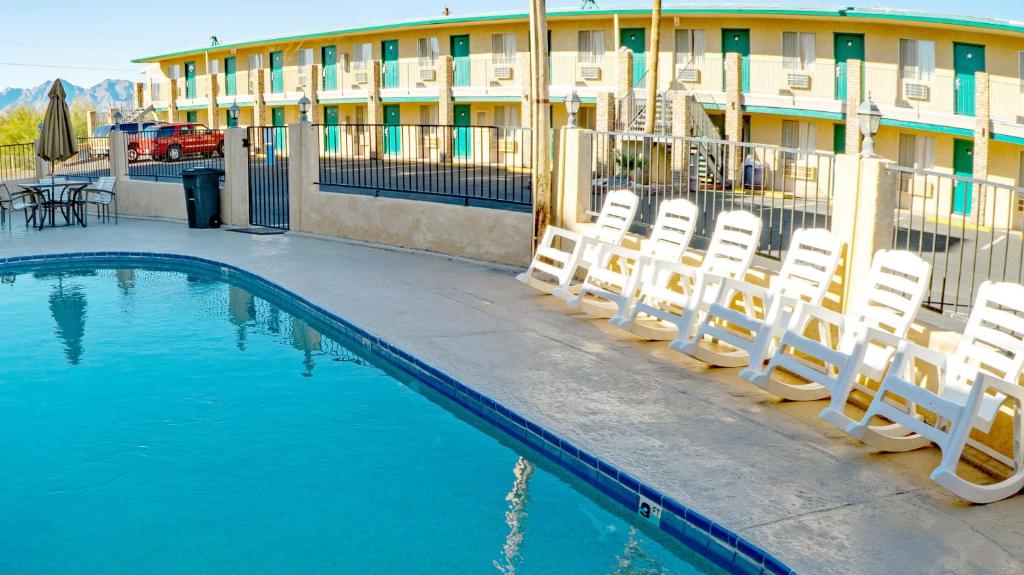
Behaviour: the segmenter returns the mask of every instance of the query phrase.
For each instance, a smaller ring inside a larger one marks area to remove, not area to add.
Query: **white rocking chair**
[[[975,306],[958,347],[951,357],[906,341],[902,341],[888,376],[884,379],[862,419],[849,425],[845,431],[870,445],[885,451],[907,451],[934,442],[942,451],[942,463],[931,474],[932,479],[962,498],[975,503],[989,503],[1011,496],[1024,488],[1024,445],[1021,441],[1024,430],[1021,407],[1024,402],[1024,391],[1019,383],[1024,363],[1024,287],[1018,284],[985,282],[979,290]],[[966,445],[970,445],[1013,469],[1011,476],[999,482],[983,485],[961,478],[957,472],[957,466]],[[1012,457],[1008,457],[969,438],[973,428],[987,434],[1003,404],[1012,403],[1014,440]],[[918,384],[917,362],[931,364],[937,373],[936,390]],[[893,423],[886,425],[870,425],[874,417],[882,417]],[[919,407],[930,413],[933,419],[926,419]],[[893,396],[900,398],[902,403],[891,402]]]
[[[795,232],[779,274],[771,279],[769,287],[757,286],[738,278],[724,280],[715,303],[711,305],[693,338],[687,341],[682,351],[709,364],[722,367],[761,366],[773,350],[775,340],[782,336],[797,304],[803,302],[812,305],[819,305],[833,281],[842,250],[842,241],[826,229],[800,229]],[[742,310],[729,306],[737,299],[742,303]]]

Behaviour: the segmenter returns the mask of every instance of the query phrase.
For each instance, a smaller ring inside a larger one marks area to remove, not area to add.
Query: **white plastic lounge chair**
[[[711,305],[693,338],[687,341],[682,351],[712,365],[727,367],[736,367],[752,364],[760,367],[773,350],[773,342],[782,336],[797,304],[803,302],[812,305],[819,305],[833,281],[842,250],[842,241],[826,229],[799,229],[792,237],[789,249],[779,274],[771,279],[769,287],[756,286],[739,278],[724,280],[715,303]],[[729,306],[737,299],[742,303],[742,310]],[[725,343],[729,347],[718,347]]]
[[[822,399],[831,395],[835,405],[839,405],[838,419],[846,419],[841,410],[860,373],[877,382],[884,376],[895,348],[891,344],[892,338],[879,339],[885,333],[900,339],[905,336],[916,314],[928,282],[931,266],[925,261],[909,251],[880,250],[875,255],[863,289],[849,307],[850,313],[845,316],[818,306],[802,303],[798,304],[773,356],[766,366],[752,364],[740,373],[741,377],[776,395],[787,399],[801,401]],[[789,383],[773,377],[773,372],[780,368],[798,377],[807,383]],[[847,424],[823,413],[823,418],[844,429]],[[812,339],[807,334],[809,327],[816,327],[817,339]],[[857,385],[857,389],[869,394],[873,392],[867,386]]]
[[[966,500],[977,503],[988,503],[1011,496],[1024,488],[1024,453],[1022,411],[1024,391],[1019,384],[1024,360],[1024,287],[1018,284],[986,282],[979,289],[975,306],[958,347],[951,357],[903,340],[890,370],[861,420],[850,424],[845,431],[870,445],[885,451],[907,451],[934,442],[942,451],[942,463],[931,473],[931,479]],[[962,478],[957,474],[957,466],[964,449],[969,444],[1012,468],[1014,472],[1009,478],[984,486]],[[1000,409],[1006,401],[1014,403],[1014,444],[1012,457],[1008,457],[971,439],[972,428],[988,433]],[[918,363],[929,364],[936,370],[935,391],[918,384]],[[888,419],[892,425],[870,425],[872,419],[879,416]],[[938,419],[926,420],[919,408],[926,410]],[[899,404],[890,401],[894,395],[903,401]]]
[[[607,318],[627,313],[643,280],[648,276],[652,261],[658,259],[673,262],[681,261],[690,243],[698,217],[696,205],[685,199],[676,199],[662,202],[650,237],[640,241],[639,251],[620,246],[606,245],[600,246],[597,264],[590,267],[578,295],[565,288],[558,288],[551,293],[567,301],[568,305],[596,317]]]
[[[638,203],[638,197],[628,189],[609,192],[591,235],[584,235],[552,226],[547,227],[532,262],[526,271],[516,276],[516,280],[546,293],[560,287],[567,288],[578,270],[587,268],[597,261],[598,248],[601,244],[620,245],[633,222]],[[553,281],[544,280],[537,277],[538,271],[551,277]],[[565,248],[565,243],[571,243],[571,248]]]
[[[647,281],[641,282],[640,295],[628,315],[613,317],[610,322],[645,339],[654,340],[676,339],[671,343],[681,346],[700,314],[713,302],[722,278],[741,278],[750,266],[759,242],[762,222],[760,218],[749,212],[741,210],[719,213],[710,244],[700,266],[696,268],[677,262],[653,260]]]

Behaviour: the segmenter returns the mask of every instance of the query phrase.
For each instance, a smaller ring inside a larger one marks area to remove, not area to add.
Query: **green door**
[[[274,142],[275,154],[280,155],[286,153],[286,136],[285,109],[280,107],[271,109],[272,120],[272,124],[276,129],[273,130],[274,134]]]
[[[336,46],[331,45],[322,47],[323,83],[323,90],[333,90],[337,89],[337,57]]]
[[[382,88],[395,88],[399,87],[398,50],[398,40],[387,40],[381,42],[382,66]]]
[[[325,106],[323,115],[324,119],[324,151],[329,152],[333,152],[337,151],[339,143],[339,110],[337,106]]]
[[[837,154],[843,154],[846,150],[846,128],[845,124],[833,124],[833,151]]]
[[[271,75],[271,92],[275,94],[279,94],[284,92],[283,61],[283,53],[279,51],[270,53]]]
[[[834,51],[836,66],[835,99],[844,101],[847,97],[847,60],[859,60],[863,62],[865,56],[864,35],[858,34],[836,33],[834,37]],[[862,83],[862,97],[863,95],[863,81]]]
[[[633,86],[638,86],[643,84],[645,80],[646,66],[646,33],[644,28],[627,28],[620,31],[620,46],[627,48],[633,52]]]
[[[471,82],[469,35],[450,36],[450,51],[453,58],[454,66],[454,71],[453,86],[469,86]]]
[[[384,121],[385,125],[384,136],[384,150],[386,154],[393,155],[400,155],[401,149],[400,105],[384,105]]]
[[[968,140],[954,139],[954,175],[960,177],[973,178],[973,143]],[[953,207],[953,214],[970,216],[972,205],[972,198],[973,186],[968,182],[956,181],[954,190]]]
[[[471,109],[470,105],[455,105],[453,110],[454,114],[455,127],[454,134],[454,156],[457,158],[467,158],[471,156],[472,142],[471,115]]]
[[[975,112],[975,73],[985,71],[985,53],[984,46],[958,43],[954,43],[955,100],[955,114],[973,116]]]
[[[225,89],[225,95],[230,96],[235,96],[237,93],[236,70],[236,57],[228,57],[224,59]]]
[[[186,111],[186,122],[191,123],[198,123],[198,115],[197,111]]]
[[[184,66],[185,72],[185,98],[188,99],[196,98],[196,76],[195,61],[191,62],[186,62]]]
[[[741,76],[742,80],[741,90],[745,93],[750,91],[750,38],[748,29],[722,29],[722,38],[723,54],[734,52],[739,53],[741,57]]]

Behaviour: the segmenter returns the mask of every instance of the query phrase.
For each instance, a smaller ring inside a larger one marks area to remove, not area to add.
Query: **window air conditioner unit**
[[[699,82],[700,73],[699,69],[687,67],[686,65],[679,65],[677,68],[677,76],[679,81],[692,83]]]
[[[435,77],[435,69],[432,67],[419,67],[419,79],[422,81],[433,81]]]
[[[582,65],[580,68],[580,78],[583,80],[598,80],[600,77],[601,68],[597,65]]]
[[[494,66],[493,76],[495,80],[510,80],[513,74],[511,66],[504,65]]]
[[[356,70],[353,74],[355,82],[361,84],[367,82],[368,75],[366,70]]]
[[[930,87],[927,83],[916,81],[905,80],[903,87],[903,95],[906,100],[920,100],[925,101],[929,100],[930,92]]]
[[[787,74],[787,83],[790,88],[801,89],[809,89],[811,85],[811,79],[809,74],[802,73],[791,72]]]

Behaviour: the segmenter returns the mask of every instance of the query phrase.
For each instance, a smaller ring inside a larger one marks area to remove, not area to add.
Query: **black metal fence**
[[[1024,258],[1024,188],[933,171],[891,166],[899,180],[899,197],[896,208],[893,247],[915,252],[932,264],[932,273],[930,285],[923,303],[924,307],[957,320],[965,320],[972,308],[977,288],[986,280],[1021,282]]]
[[[182,171],[189,168],[204,167],[224,170],[224,131],[207,129],[194,130],[184,127],[163,126],[153,130],[125,134],[125,155],[128,160],[128,173],[130,177],[155,180],[168,179],[180,179]]]
[[[697,205],[702,216],[695,232],[695,246],[703,247],[712,235],[717,214],[723,211],[742,209],[759,215],[763,223],[758,255],[782,260],[794,230],[806,227],[830,227],[832,198],[834,189],[834,155],[829,153],[719,140],[625,132],[591,132],[591,213],[597,215],[609,190],[629,189],[641,198],[635,225],[640,229],[653,226],[661,201],[676,198],[686,198]]]
[[[36,175],[34,143],[24,143],[22,144],[12,144],[0,145],[0,181],[30,178]]]
[[[110,139],[106,137],[87,137],[78,139],[79,152],[74,156],[54,165],[54,175],[93,180],[110,175],[109,143]]]
[[[324,190],[457,202],[466,205],[527,209],[532,203],[532,179],[530,169],[530,129],[485,126],[347,124],[342,125],[318,125],[320,158],[319,163],[319,184]]]
[[[251,225],[283,229],[289,229],[289,150],[288,129],[284,126],[255,126],[248,128],[245,144],[248,150],[249,196],[249,217]]]

